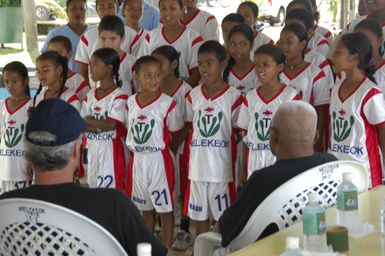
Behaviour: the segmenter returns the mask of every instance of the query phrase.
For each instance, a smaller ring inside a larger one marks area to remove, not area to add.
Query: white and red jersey
[[[132,55],[127,53],[123,53],[120,60],[119,73],[119,83],[121,83],[121,87],[128,95],[132,95],[136,90],[134,86],[134,66],[136,61],[136,57]]]
[[[354,160],[364,164],[369,172],[370,188],[382,184],[382,159],[379,148],[377,130],[378,126],[385,125],[385,102],[382,93],[374,83],[365,77],[353,92],[344,99],[341,98],[340,91],[343,84],[344,80],[338,80],[332,92],[330,108],[331,135],[329,147],[328,151],[333,154],[340,160]]]
[[[8,104],[8,98],[0,101],[0,123],[1,127],[0,134],[1,138],[0,143],[0,180],[5,181],[22,181],[27,180],[27,163],[24,157],[24,139],[26,127],[26,123],[28,119],[28,110],[32,105],[32,100],[30,99],[26,100],[23,104],[13,111],[10,110]]]
[[[236,154],[236,145],[234,128],[236,127],[240,108],[242,103],[242,96],[238,90],[230,86],[224,89],[222,93],[212,98],[208,98],[204,89],[204,85],[199,85],[191,90],[188,94],[186,101],[186,114],[187,122],[192,122],[192,129],[189,138],[189,179],[194,181],[205,182],[231,182],[234,178],[234,165]]]
[[[76,91],[74,91],[66,86],[65,86],[61,95],[60,94],[60,98],[68,103],[69,103],[79,111],[81,110],[81,104],[80,100],[75,92]],[[36,96],[36,100],[35,105],[36,107],[42,100],[47,99],[47,93],[48,87],[43,87],[42,91]]]
[[[329,46],[331,46],[333,42],[334,38],[334,37],[331,31],[324,27],[320,26],[319,27],[316,23],[313,27],[313,32],[317,33],[324,37],[326,39],[327,39]]]
[[[347,25],[341,32],[340,35],[343,35],[347,33],[353,33],[356,25],[367,18],[367,15],[363,15],[365,16],[360,16],[354,19],[349,23]]]
[[[121,139],[126,135],[125,122],[125,116],[126,114],[125,107],[128,97],[127,93],[118,87],[102,97],[98,97],[95,87],[89,91],[83,102],[81,113],[82,117],[90,116],[97,120],[104,120],[108,119],[117,122],[117,127],[113,130],[98,133],[92,132],[87,132],[82,146],[87,149],[88,168],[87,175],[87,181],[90,187],[102,187],[124,189],[125,167],[125,162],[124,147]]]
[[[158,97],[151,102],[145,105],[141,105],[138,98],[140,94],[136,94],[130,97],[127,102],[127,128],[128,132],[126,140],[126,144],[131,152],[138,153],[149,153],[161,151],[168,148],[171,139],[170,137],[170,133],[175,132],[183,128],[184,124],[180,111],[177,107],[176,102],[170,97],[165,94],[160,93]]]
[[[219,41],[219,28],[218,23],[215,17],[211,14],[203,10],[201,10],[197,8],[195,12],[189,21],[185,22],[181,21],[182,24],[197,32],[200,36],[201,35],[204,41],[210,40],[214,40]]]
[[[269,37],[265,34],[260,31],[257,31],[254,33],[254,37],[253,44],[252,48],[250,52],[250,58],[253,62],[254,60],[254,54],[257,49],[261,46],[267,44],[274,44],[274,41]]]
[[[385,60],[384,60],[377,69],[374,75],[374,77],[376,81],[377,86],[380,88],[385,98]]]
[[[90,89],[90,87],[83,77],[83,76],[78,73],[74,73],[70,75],[67,78],[65,85],[69,88],[76,93],[80,101],[82,102],[84,98]]]
[[[334,85],[334,76],[330,65],[328,60],[323,55],[316,51],[308,48],[308,49],[305,53],[304,60],[313,64],[314,65],[318,66],[325,74],[327,82],[331,94],[331,90]]]
[[[128,50],[128,54],[129,53],[134,56],[137,57],[142,43],[145,39],[145,38],[149,32],[150,31],[144,30],[146,29],[141,28],[137,33],[133,40],[132,41]]]
[[[247,132],[243,140],[247,147],[248,155],[246,159],[256,159],[256,161],[247,161],[247,177],[249,177],[253,171],[258,170],[264,167],[271,165],[275,162],[275,156],[271,153],[269,144],[270,132],[270,126],[273,115],[281,104],[293,100],[299,100],[301,99],[297,91],[290,87],[285,85],[270,100],[266,100],[260,93],[260,88],[251,91],[247,93],[241,108],[238,121],[238,127],[246,131]],[[253,157],[249,158],[252,154]]]
[[[92,54],[96,50],[100,48],[99,37],[99,32],[97,27],[87,31],[87,32],[83,34],[79,42],[78,47],[76,52],[75,61],[82,64],[89,66]],[[134,39],[137,34],[137,32],[131,28],[125,25],[125,35],[123,43],[121,45],[121,49],[125,52],[129,52],[130,47]],[[96,87],[96,84],[92,81],[90,71],[89,74],[89,79],[91,88]]]
[[[164,45],[171,45],[176,49],[179,54],[179,69],[180,77],[182,80],[186,80],[190,77],[190,72],[195,68],[197,68],[197,56],[198,50],[200,46],[203,41],[201,36],[196,32],[190,28],[186,27],[174,41],[169,41],[164,33],[163,26],[159,26],[159,27],[149,32],[142,44],[142,45],[139,51],[139,56],[148,55],[150,54],[157,48]]]
[[[315,50],[324,56],[327,56],[329,52],[329,45],[328,40],[321,35],[317,33],[314,33],[308,42],[307,47],[311,49]]]
[[[237,89],[244,95],[251,90],[255,89],[256,88],[260,85],[254,71],[254,65],[241,77],[240,77],[236,74],[235,73],[233,69],[230,70],[228,80],[228,84]]]
[[[326,77],[323,71],[316,66],[307,63],[302,70],[292,77],[285,71],[282,72],[280,76],[281,82],[296,89],[299,93],[302,99],[307,102],[311,104],[315,107],[326,105],[330,104],[330,98],[329,87],[327,83]]]

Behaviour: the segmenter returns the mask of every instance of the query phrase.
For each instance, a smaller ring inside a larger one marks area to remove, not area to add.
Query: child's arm
[[[317,129],[319,133],[319,138],[315,145],[314,146],[314,150],[317,152],[326,152],[326,146],[324,142],[326,141],[325,138],[325,134],[326,116],[329,105],[322,105],[324,106],[315,107],[315,109],[317,113]]]
[[[86,131],[89,132],[97,132],[97,133],[110,131],[116,129],[117,123],[117,121],[112,120],[108,119],[104,120],[97,120],[95,119],[91,116],[86,116],[84,119],[87,126]]]

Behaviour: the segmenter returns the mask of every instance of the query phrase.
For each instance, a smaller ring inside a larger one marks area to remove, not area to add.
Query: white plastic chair
[[[366,168],[358,162],[350,161],[335,161],[318,166],[308,170],[296,176],[283,184],[273,192],[258,206],[239,235],[224,249],[221,245],[221,235],[212,232],[204,233],[196,237],[194,248],[194,255],[206,256],[213,255],[215,251],[221,255],[225,255],[230,252],[244,247],[256,241],[267,226],[273,223],[277,225],[280,230],[286,228],[302,219],[302,209],[307,205],[308,201],[307,195],[310,191],[318,194],[320,204],[326,209],[333,206],[336,201],[336,189],[342,180],[342,173],[347,172],[352,173],[352,181],[358,188],[359,193],[363,192],[368,190],[369,180]]]
[[[0,200],[0,255],[4,256],[13,255],[96,255],[100,256],[111,255],[122,256],[127,254],[117,240],[107,231],[97,223],[78,213],[67,208],[50,203],[38,200],[18,198]]]

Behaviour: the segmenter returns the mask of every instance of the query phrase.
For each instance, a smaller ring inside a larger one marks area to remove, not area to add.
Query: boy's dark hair
[[[54,43],[60,43],[68,52],[72,52],[72,44],[69,38],[65,36],[63,36],[59,35],[61,36],[56,36],[52,38],[49,42],[49,44]]]
[[[382,28],[378,22],[372,19],[367,19],[363,20],[356,25],[354,29],[355,31],[361,28],[361,29],[365,29],[368,30],[372,33],[379,38],[383,37],[383,33]]]
[[[123,37],[125,33],[125,29],[123,21],[117,16],[113,15],[109,15],[111,16],[105,16],[100,22],[98,27],[99,33],[99,34],[103,31],[109,31],[114,32],[120,36]]]
[[[124,13],[124,10],[128,4],[130,0],[124,0],[122,7],[122,13]],[[142,0],[142,4],[143,4],[143,0]]]
[[[169,60],[170,61],[177,60],[178,62],[178,64],[176,68],[175,69],[175,76],[179,78],[179,59],[180,55],[174,47],[170,45],[164,45],[155,49],[152,53],[153,54],[159,54],[163,56]]]
[[[311,10],[313,10],[311,5],[309,1],[307,0],[293,0],[288,4],[286,9],[289,11],[294,10],[290,8],[292,7],[291,6],[295,4],[302,4],[305,8],[307,10],[311,12],[313,11]]]
[[[251,1],[244,1],[246,2],[242,2],[238,7],[238,8],[242,6],[244,6],[250,8],[255,18],[256,17],[259,15],[259,9],[257,4]]]
[[[3,72],[3,75],[5,71],[14,72],[18,74],[25,80],[25,79],[29,79],[27,67],[22,63],[18,61],[14,61],[5,65],[2,72]],[[30,96],[30,90],[29,85],[27,85],[25,90],[25,94],[28,96]]]
[[[215,40],[208,40],[201,45],[198,50],[198,56],[203,53],[214,53],[216,57],[220,62],[225,61],[227,57],[227,53],[226,50],[222,44]],[[223,78],[227,83],[228,76],[228,74],[226,78],[225,74],[223,74]]]
[[[179,5],[182,10],[184,5],[183,3],[183,0],[176,0]],[[159,8],[160,6],[161,0],[159,0],[158,5]]]
[[[160,62],[154,57],[150,55],[146,55],[141,57],[135,62],[134,68],[135,66],[135,72],[139,74],[143,65],[153,63],[158,64],[160,67]]]
[[[286,16],[286,20],[291,19],[296,19],[301,21],[304,25],[307,31],[308,31],[313,28],[314,22],[314,16],[309,10],[303,9],[293,9],[288,12]]]
[[[231,13],[227,15],[223,18],[222,22],[222,26],[225,22],[235,22],[241,24],[239,23],[243,23],[245,22],[243,16],[239,14],[235,13]]]
[[[119,54],[113,49],[109,48],[98,48],[92,55],[92,56],[97,58],[107,65],[112,65],[113,69],[113,75],[115,79],[115,82],[117,86],[121,87],[120,79],[119,78],[120,58]]]
[[[74,1],[76,0],[67,0],[66,3],[66,9],[68,9],[68,6]],[[87,5],[87,0],[82,0],[82,2],[86,5],[87,8],[87,6],[86,3]]]
[[[95,4],[96,9],[100,0],[96,0],[95,3]],[[119,5],[119,4],[117,0],[115,0],[115,3],[118,9]]]

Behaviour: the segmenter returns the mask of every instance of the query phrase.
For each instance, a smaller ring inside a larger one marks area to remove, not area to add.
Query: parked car
[[[35,6],[36,20],[40,21],[55,20],[59,18],[60,19],[64,19],[67,17],[65,11],[56,1],[52,0],[35,0]]]
[[[259,20],[270,23],[270,25],[272,25],[276,24],[281,26],[284,24],[286,13],[286,8],[288,4],[289,4],[291,0],[258,0],[260,1],[256,1],[256,2],[259,7]]]

